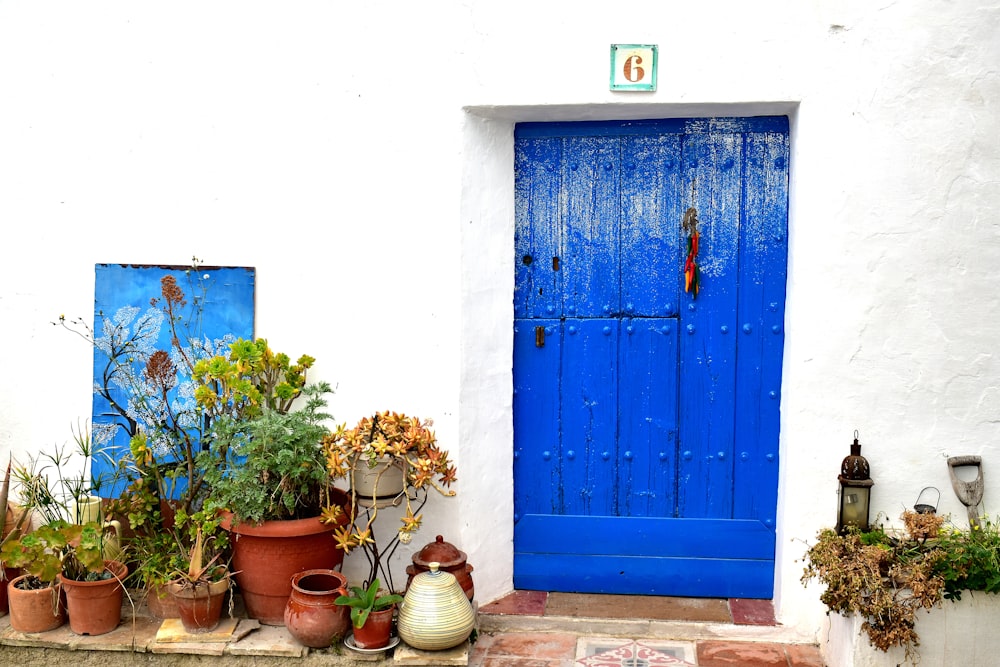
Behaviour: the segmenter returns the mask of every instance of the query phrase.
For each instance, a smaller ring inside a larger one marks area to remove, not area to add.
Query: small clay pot
[[[65,610],[60,589],[52,585],[38,590],[26,590],[19,588],[18,584],[31,575],[22,575],[7,583],[10,612],[10,625],[16,631],[26,633],[37,633],[52,630],[63,625],[66,619]]]
[[[335,600],[342,595],[347,595],[347,578],[337,571],[327,569],[312,569],[292,576],[292,592],[285,608],[284,621],[289,632],[302,644],[311,648],[327,648],[344,637],[351,625],[349,606],[335,605]]]
[[[383,610],[371,612],[361,628],[353,628],[353,636],[355,645],[362,649],[375,649],[382,648],[388,645],[391,637],[395,604],[393,607]]]

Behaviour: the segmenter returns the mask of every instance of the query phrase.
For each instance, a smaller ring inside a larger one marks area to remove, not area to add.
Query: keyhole
[[[560,264],[559,257],[555,256],[557,257],[553,257],[552,262],[553,271],[558,271],[560,267]]]

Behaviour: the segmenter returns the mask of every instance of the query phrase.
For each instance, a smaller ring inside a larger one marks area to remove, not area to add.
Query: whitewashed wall
[[[816,1],[663,3],[434,1],[430,2],[31,2],[0,2],[0,307],[5,382],[0,382],[0,451],[21,454],[68,440],[70,424],[89,414],[90,352],[82,342],[49,324],[60,314],[90,316],[97,262],[186,263],[194,254],[209,264],[257,266],[257,331],[283,350],[317,356],[316,376],[339,385],[331,407],[340,422],[386,407],[432,418],[459,465],[459,498],[434,503],[415,547],[441,533],[470,553],[479,600],[495,599],[511,588],[511,464],[512,128],[515,121],[786,113],[792,117],[793,156],[776,600],[782,622],[806,633],[819,633],[823,617],[816,590],[800,586],[802,543],[835,518],[837,469],[856,428],[873,469],[875,506],[894,520],[927,484],[942,489],[941,510],[965,516],[948,483],[946,456],[975,453],[984,456],[987,511],[1000,512],[1000,467],[997,460],[999,291],[1000,123],[1000,12],[995,3]],[[660,45],[659,87],[656,93],[608,92],[608,46],[616,42]]]

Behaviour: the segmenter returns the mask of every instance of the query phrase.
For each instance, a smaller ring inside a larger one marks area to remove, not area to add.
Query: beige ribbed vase
[[[469,637],[475,625],[475,611],[461,586],[453,575],[439,570],[439,562],[429,563],[429,571],[415,575],[400,606],[397,624],[399,637],[411,647],[424,650],[443,650],[459,645]]]

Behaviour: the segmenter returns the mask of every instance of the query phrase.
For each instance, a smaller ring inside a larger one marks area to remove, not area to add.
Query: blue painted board
[[[94,384],[92,424],[95,454],[90,472],[103,498],[121,494],[126,481],[114,475],[112,461],[117,461],[128,451],[130,438],[145,424],[155,424],[160,419],[176,419],[195,432],[192,383],[183,363],[171,343],[173,332],[162,309],[165,305],[161,282],[165,276],[173,277],[186,302],[173,314],[179,328],[176,333],[186,350],[185,357],[210,356],[216,351],[224,352],[228,343],[236,338],[254,338],[255,270],[251,267],[190,267],[124,264],[96,264],[95,271],[94,334]],[[170,353],[178,370],[176,386],[170,389],[166,403],[156,401],[158,391],[146,385],[144,372],[148,358],[159,349]],[[123,361],[113,363],[108,353],[123,346],[127,341],[129,354],[114,355]],[[161,463],[170,463],[170,457],[154,445],[154,454]],[[173,495],[180,492],[184,481],[179,479]],[[99,388],[104,388],[116,406],[103,396]]]

